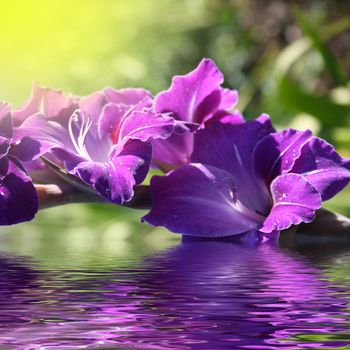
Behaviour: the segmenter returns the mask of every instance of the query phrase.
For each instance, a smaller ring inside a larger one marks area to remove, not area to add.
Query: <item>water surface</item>
[[[108,233],[65,232],[59,237],[52,235],[36,235],[35,230],[12,235],[2,231],[0,261],[0,349],[191,349],[213,350],[228,349],[348,349],[350,344],[349,322],[350,318],[350,248],[343,244],[295,245],[291,248],[266,245],[253,248],[240,246],[230,243],[208,242],[183,244],[164,231],[140,237],[123,233],[121,225]],[[162,241],[165,234],[172,239]]]

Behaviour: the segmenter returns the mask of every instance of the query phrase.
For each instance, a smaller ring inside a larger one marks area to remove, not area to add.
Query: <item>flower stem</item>
[[[39,209],[44,209],[68,204],[79,203],[109,203],[109,202],[97,194],[90,192],[86,192],[76,187],[64,184],[57,185],[53,184],[36,184],[35,187],[37,191],[39,199]],[[132,200],[124,204],[124,206],[135,209],[150,209],[150,191],[148,186],[136,186],[134,196]]]

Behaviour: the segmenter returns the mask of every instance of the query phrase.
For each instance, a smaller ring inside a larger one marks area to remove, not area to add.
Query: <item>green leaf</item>
[[[333,79],[338,85],[344,85],[348,82],[345,76],[342,72],[339,63],[328,49],[318,32],[310,23],[310,22],[298,8],[294,8],[293,12],[296,20],[298,24],[311,41],[314,47],[320,54],[324,61],[325,65]]]
[[[335,125],[341,125],[345,123],[350,116],[350,110],[349,106],[335,103],[327,96],[319,96],[305,92],[296,83],[286,76],[279,81],[279,96],[282,102],[295,109],[312,115],[316,117],[321,121],[323,127],[327,133],[327,128],[331,128]]]

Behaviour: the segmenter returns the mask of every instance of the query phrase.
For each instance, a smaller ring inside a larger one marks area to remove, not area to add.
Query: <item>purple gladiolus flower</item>
[[[154,226],[163,226],[176,233],[204,237],[219,237],[241,234],[252,230],[268,236],[275,236],[276,232],[287,229],[302,222],[310,222],[314,219],[316,210],[320,208],[323,200],[328,200],[345,187],[350,182],[350,160],[341,158],[330,144],[314,135],[309,131],[299,131],[292,129],[275,132],[268,116],[263,115],[255,120],[241,124],[233,125],[216,122],[197,132],[194,138],[194,149],[191,159],[192,163],[181,167],[162,177],[156,176],[151,180],[152,200],[152,210],[143,219]]]
[[[26,140],[37,141],[37,149],[36,158],[42,156],[63,167],[71,174],[76,176],[86,183],[94,188],[96,192],[106,199],[117,204],[121,204],[131,199],[133,195],[133,187],[143,181],[147,174],[152,156],[152,147],[151,140],[168,138],[177,128],[173,118],[165,114],[154,113],[151,108],[153,100],[148,92],[142,89],[128,89],[116,90],[109,88],[86,97],[74,97],[65,95],[58,91],[34,86],[33,96],[21,109],[14,112],[14,119],[18,126],[15,131],[15,137],[18,141],[17,150],[24,158],[28,149],[25,145]]]
[[[234,108],[238,101],[238,94],[236,90],[231,90],[220,87],[224,80],[223,75],[213,61],[209,59],[203,59],[195,70],[184,76],[175,76],[169,89],[158,94],[155,98],[153,108],[156,113],[169,113],[177,120],[192,123],[196,123],[202,126],[207,122],[211,120],[220,120],[225,123],[238,124],[244,122],[243,118],[239,112],[226,112]],[[185,133],[180,135],[174,134],[169,138],[165,140],[157,140],[153,142],[154,146],[154,155],[155,163],[162,169],[166,171],[188,163],[193,150],[193,133]]]
[[[15,151],[15,146],[13,142],[13,131],[12,120],[9,107],[6,103],[0,103],[0,225],[9,225],[31,220],[33,219],[38,209],[38,198],[37,193],[31,180],[25,172]]]

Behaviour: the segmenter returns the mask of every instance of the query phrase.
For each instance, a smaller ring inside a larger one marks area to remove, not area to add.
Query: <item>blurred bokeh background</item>
[[[249,120],[263,112],[270,114],[277,128],[291,126],[303,129],[308,128],[335,144],[341,155],[350,157],[350,2],[341,0],[282,1],[256,0],[51,0],[13,1],[1,1],[0,22],[0,99],[8,101],[17,106],[29,96],[33,81],[77,94],[86,94],[104,87],[143,86],[155,93],[168,87],[173,74],[183,74],[193,69],[204,56],[213,58],[225,75],[227,87],[239,89],[240,95],[239,107]],[[97,242],[88,238],[92,232],[100,232],[99,241],[103,245],[103,237],[125,237],[140,241],[146,238],[165,246],[175,236],[161,230],[154,232],[152,228],[137,223],[141,213],[110,206],[72,205],[43,211],[34,222],[1,229],[1,239],[8,236],[17,244],[22,239],[24,252],[32,246],[26,237],[43,237],[56,236],[60,239],[81,242],[83,237],[86,244],[76,243],[81,249],[95,249]],[[327,207],[350,216],[350,190],[327,203]],[[132,232],[138,232],[136,239]]]

